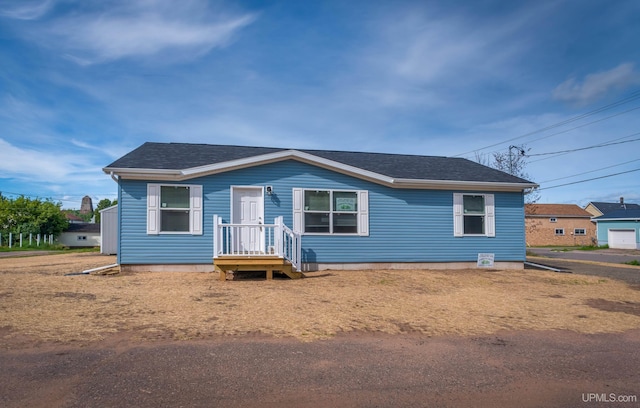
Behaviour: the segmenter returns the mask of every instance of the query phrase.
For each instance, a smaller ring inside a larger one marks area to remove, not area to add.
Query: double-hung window
[[[149,183],[147,187],[147,234],[189,234],[198,235],[202,234],[202,185],[179,185],[157,184]]]
[[[494,194],[454,193],[454,236],[460,237],[465,236],[480,236],[495,237],[495,217]]]
[[[308,189],[294,189],[294,229],[299,232],[310,234],[339,234],[368,235],[368,192],[360,190],[330,190]]]

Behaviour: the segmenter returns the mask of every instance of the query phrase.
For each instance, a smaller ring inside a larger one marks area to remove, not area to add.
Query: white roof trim
[[[600,218],[604,216],[598,216],[600,217],[596,217],[592,218],[592,220],[597,222],[600,221],[636,221],[640,220],[640,217],[638,217],[632,218],[634,217],[626,218]]]
[[[481,189],[500,191],[520,191],[524,189],[537,187],[536,183],[507,183],[437,180],[407,179],[397,179],[381,174],[295,150],[284,150],[276,152],[218,163],[179,170],[171,169],[115,168],[103,168],[104,173],[113,173],[124,179],[181,181],[199,177],[291,159],[299,161],[384,185],[395,188],[444,189],[449,189],[453,188],[466,190]]]

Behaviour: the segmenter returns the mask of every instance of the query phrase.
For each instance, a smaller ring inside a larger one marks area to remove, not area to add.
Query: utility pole
[[[513,175],[514,173],[514,160],[513,156],[512,149],[517,149],[520,156],[524,156],[525,155],[525,151],[523,147],[519,146],[512,145],[510,146],[509,147],[509,174]]]

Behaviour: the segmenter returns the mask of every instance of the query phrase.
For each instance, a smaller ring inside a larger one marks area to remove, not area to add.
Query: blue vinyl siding
[[[496,237],[453,237],[453,193],[460,191],[394,189],[292,160],[187,180],[184,184],[203,184],[204,216],[204,234],[199,236],[183,235],[146,235],[146,181],[120,180],[121,233],[120,264],[168,263],[212,263],[213,214],[219,214],[225,222],[229,222],[231,201],[230,186],[273,186],[273,195],[265,195],[265,221],[270,224],[275,217],[282,215],[287,226],[293,227],[292,188],[369,190],[369,236],[304,235],[302,239],[303,261],[324,263],[401,262],[436,262],[475,261],[479,252],[494,252],[496,261],[525,261],[525,255],[523,194],[495,192]]]

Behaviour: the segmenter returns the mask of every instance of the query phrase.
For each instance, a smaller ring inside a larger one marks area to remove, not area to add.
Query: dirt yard
[[[111,335],[124,332],[133,333],[140,340],[180,340],[205,339],[222,335],[255,334],[311,341],[330,338],[348,332],[411,333],[433,336],[444,335],[486,335],[505,330],[547,330],[564,329],[580,333],[611,333],[640,328],[640,292],[638,288],[607,278],[529,270],[517,271],[472,270],[458,271],[328,271],[308,273],[306,279],[245,280],[220,282],[217,274],[197,273],[150,273],[64,276],[91,268],[115,263],[115,258],[91,253],[70,254],[0,259],[0,348],[9,349],[40,342],[69,343],[90,343]]]

